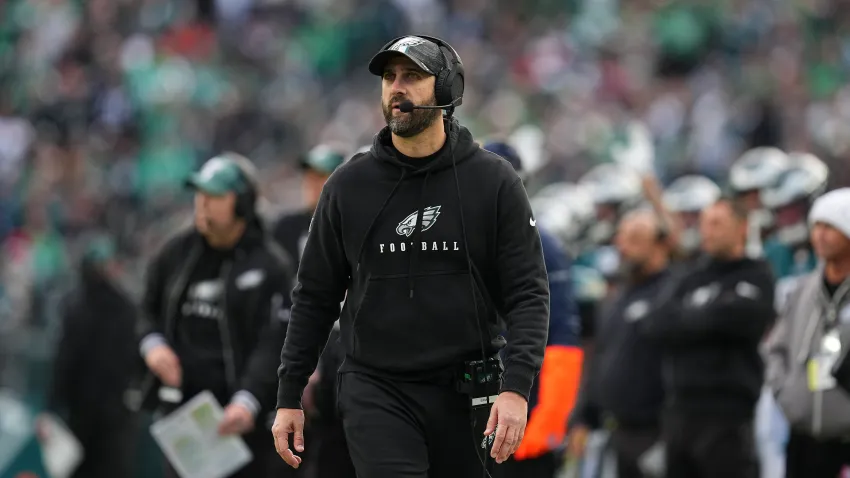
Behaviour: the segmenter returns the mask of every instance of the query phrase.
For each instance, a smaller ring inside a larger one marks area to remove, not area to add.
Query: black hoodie
[[[528,396],[534,376],[540,369],[547,338],[549,292],[539,236],[523,184],[509,163],[494,154],[480,149],[467,129],[449,119],[445,122],[449,141],[431,161],[400,160],[387,127],[376,136],[371,151],[356,156],[336,170],[325,185],[310,228],[293,295],[293,309],[279,373],[278,408],[299,408],[301,395],[335,320],[339,317],[345,358],[341,371],[366,370],[407,380],[458,365],[463,361],[494,353],[505,343],[497,336],[502,329],[498,316],[506,318],[511,343],[507,343],[502,388]],[[340,316],[340,301],[346,300]]]

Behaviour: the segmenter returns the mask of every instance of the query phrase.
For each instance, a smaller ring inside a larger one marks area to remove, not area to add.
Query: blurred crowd
[[[364,66],[387,40],[412,31],[433,34],[449,41],[463,58],[467,74],[464,102],[455,114],[476,138],[506,138],[520,151],[533,175],[528,185],[531,194],[552,183],[575,182],[599,164],[616,163],[655,173],[664,187],[685,174],[701,174],[725,187],[732,162],[753,148],[766,146],[813,153],[830,169],[829,188],[850,183],[850,2],[839,0],[754,0],[732,1],[682,0],[529,0],[520,2],[469,0],[0,0],[0,353],[0,386],[42,401],[64,294],[74,286],[78,262],[94,233],[113,236],[124,288],[138,294],[145,261],[177,226],[189,220],[192,203],[182,181],[206,159],[227,149],[250,157],[262,172],[263,210],[271,216],[301,207],[297,162],[316,144],[330,144],[348,154],[368,143],[384,122],[378,107],[378,84]]]

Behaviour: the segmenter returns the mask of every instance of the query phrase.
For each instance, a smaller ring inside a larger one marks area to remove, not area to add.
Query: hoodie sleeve
[[[503,376],[502,391],[514,391],[528,399],[534,378],[541,369],[547,341],[549,318],[549,287],[540,238],[526,192],[518,177],[510,186],[501,190],[498,198],[497,237],[497,267],[502,300],[502,316],[506,318],[509,341],[505,350],[505,371]]]
[[[292,295],[293,303],[289,325],[281,355],[281,364],[278,370],[279,382],[277,408],[301,408],[301,396],[309,378],[316,368],[321,352],[340,313],[340,304],[344,298],[351,272],[344,250],[340,224],[340,214],[335,202],[333,189],[334,179],[333,175],[325,186],[313,217],[297,275],[297,283]]]

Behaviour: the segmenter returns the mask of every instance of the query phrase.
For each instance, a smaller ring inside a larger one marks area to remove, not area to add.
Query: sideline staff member
[[[257,183],[252,164],[246,158],[228,153],[211,159],[188,182],[195,191],[195,227],[172,238],[153,260],[149,268],[143,304],[144,310],[142,354],[152,374],[145,381],[145,406],[167,412],[205,390],[210,390],[226,408],[219,432],[224,435],[242,434],[255,459],[232,477],[263,477],[272,452],[265,418],[274,405],[276,378],[273,372],[285,336],[288,300],[285,293],[291,285],[290,265],[281,251],[268,240],[256,212]],[[174,399],[167,403],[158,403],[158,398],[167,397],[169,388]]]
[[[782,316],[769,341],[768,382],[777,394],[777,400],[792,426],[787,448],[785,468],[787,478],[830,477],[840,476],[842,469],[850,464],[850,389],[842,378],[842,364],[850,359],[850,260],[850,188],[841,188],[825,194],[815,201],[809,214],[811,244],[822,263],[816,270],[803,277],[785,305]]]
[[[327,182],[315,214],[299,269],[288,339],[282,351],[277,418],[273,429],[278,453],[293,467],[302,461],[289,448],[289,433],[294,433],[294,449],[303,452],[303,414],[299,399],[340,310],[339,304],[347,294],[340,321],[345,358],[341,367],[339,406],[357,475],[371,477],[481,476],[486,458],[478,454],[483,437],[474,430],[470,396],[456,391],[465,362],[495,356],[504,343],[497,335],[504,329],[496,315],[506,318],[509,341],[505,349],[504,372],[484,435],[495,433],[490,456],[501,464],[519,447],[525,429],[529,391],[542,363],[547,337],[549,293],[540,239],[523,184],[509,163],[479,148],[468,131],[450,116],[463,95],[463,66],[455,51],[439,39],[411,35],[389,42],[370,62],[369,71],[382,77],[382,108],[388,126],[376,135],[372,149],[341,166]],[[439,105],[449,113],[442,119],[439,109],[412,109],[412,105]]]
[[[724,198],[703,211],[700,220],[700,232],[705,258],[681,278],[674,278],[660,295],[662,305],[640,323],[646,327],[646,333],[663,344],[663,371],[667,408],[662,427],[666,444],[667,478],[755,478],[759,475],[754,440],[753,418],[764,380],[764,367],[758,346],[776,319],[774,307],[774,282],[770,267],[764,260],[747,258],[746,249],[749,228],[747,211],[737,200]]]
[[[610,447],[614,452],[619,478],[642,478],[648,475],[641,468],[642,457],[653,448],[660,436],[659,418],[664,398],[661,351],[653,341],[643,336],[640,324],[651,310],[653,302],[670,278],[670,251],[669,237],[658,215],[651,210],[639,209],[626,214],[618,226],[615,242],[622,261],[623,281],[612,297],[601,308],[593,355],[584,371],[584,383],[579,402],[573,415],[573,425],[569,440],[572,455],[577,459],[585,455],[587,439],[592,429],[603,425],[611,431]]]
[[[318,202],[324,185],[330,175],[345,159],[344,155],[327,145],[320,144],[309,151],[301,163],[302,174],[302,193],[304,200],[304,208],[298,211],[286,214],[279,219],[273,228],[272,235],[295,262],[296,267],[298,265],[307,237],[309,225]]]

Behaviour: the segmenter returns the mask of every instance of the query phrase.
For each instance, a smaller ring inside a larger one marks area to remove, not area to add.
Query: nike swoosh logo
[[[533,227],[537,226],[536,225],[536,220],[532,218],[529,219],[529,224]]]

